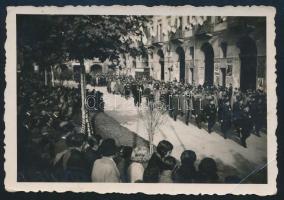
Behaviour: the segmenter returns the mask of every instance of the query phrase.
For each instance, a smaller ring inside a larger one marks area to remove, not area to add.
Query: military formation
[[[238,137],[242,146],[247,147],[246,141],[252,132],[259,137],[261,131],[265,132],[266,126],[266,93],[260,89],[256,90],[241,91],[237,88],[231,86],[227,87],[202,85],[194,86],[196,85],[185,84],[175,81],[168,82],[160,81],[145,77],[137,78],[130,76],[122,76],[107,74],[106,77],[107,92],[115,94],[119,94],[123,96],[127,99],[132,96],[134,101],[134,106],[141,106],[143,97],[148,105],[149,102],[162,102],[169,114],[175,121],[178,119],[183,120],[186,124],[193,123],[200,129],[205,126],[209,134],[214,130],[215,132],[220,126],[220,131],[225,139],[233,135]]]

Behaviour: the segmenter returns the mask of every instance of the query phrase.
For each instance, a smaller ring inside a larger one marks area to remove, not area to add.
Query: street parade
[[[21,94],[19,98],[19,102],[25,102],[24,106],[18,107],[21,119],[21,135],[26,147],[22,147],[21,155],[28,153],[33,162],[26,160],[21,167],[23,171],[19,178],[25,180],[33,177],[31,173],[39,173],[35,181],[95,181],[102,182],[106,181],[119,182],[219,182],[216,172],[216,162],[210,158],[204,158],[199,165],[206,172],[198,171],[194,168],[195,151],[186,150],[182,153],[180,167],[178,167],[176,159],[167,155],[174,147],[169,141],[161,141],[157,147],[157,152],[161,148],[160,152],[154,153],[151,158],[148,150],[145,146],[133,147],[122,146],[119,152],[113,139],[103,140],[99,133],[95,133],[95,128],[91,126],[92,134],[88,137],[80,133],[80,120],[76,119],[80,110],[80,94],[78,89],[60,86],[52,88],[39,86],[36,81],[23,80],[20,88]],[[202,86],[194,86],[177,82],[163,82],[143,77],[138,79],[128,76],[120,76],[112,74],[99,74],[94,78],[87,81],[94,86],[107,87],[107,91],[112,95],[120,95],[127,99],[133,99],[133,104],[137,107],[142,106],[142,98],[147,106],[152,102],[163,102],[164,106],[170,117],[175,120],[181,120],[187,125],[192,124],[200,128],[204,128],[210,135],[218,125],[225,140],[229,134],[236,134],[239,138],[239,144],[246,148],[246,140],[252,133],[260,137],[260,132],[265,128],[264,123],[266,115],[265,102],[265,94],[262,90],[241,92],[236,88],[230,88]],[[115,155],[117,166],[123,168],[114,169],[115,175],[106,179],[102,179],[99,168],[95,173],[94,168],[104,167],[98,163],[93,169],[93,162],[105,155]],[[103,112],[103,93],[98,96],[99,92],[95,90],[87,92],[97,94],[96,101],[91,103],[97,105],[95,112]],[[232,176],[222,181],[239,181],[238,177]],[[172,179],[166,176],[167,170],[175,173]],[[95,113],[93,113],[90,125],[95,126]],[[190,173],[186,171],[186,167],[193,170]],[[165,156],[163,166],[159,164]],[[33,88],[33,90],[23,90],[26,88]],[[138,158],[130,159],[137,154]],[[148,163],[148,168],[143,168]],[[210,172],[214,174],[205,174]]]
[[[266,76],[265,31],[265,18],[210,16],[86,15],[22,15],[17,18],[17,74],[14,82],[17,101],[16,125],[17,151],[17,182],[55,182],[162,183],[207,183],[262,184],[267,183],[268,121],[268,91]]]

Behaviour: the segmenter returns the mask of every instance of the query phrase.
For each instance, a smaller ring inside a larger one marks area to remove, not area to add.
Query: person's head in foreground
[[[163,158],[170,155],[173,149],[173,145],[168,141],[167,140],[164,140],[160,141],[157,147],[157,152],[161,157],[162,158]]]
[[[102,143],[99,148],[99,150],[102,156],[107,157],[111,157],[115,155],[117,151],[117,147],[114,139],[108,138],[110,139],[105,139]]]
[[[202,182],[217,182],[219,178],[217,172],[217,165],[214,159],[206,157],[207,158],[202,159],[198,167],[199,171],[197,179]]]

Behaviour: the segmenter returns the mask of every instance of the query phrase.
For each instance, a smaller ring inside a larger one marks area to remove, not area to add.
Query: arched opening
[[[161,71],[160,69],[161,74],[160,75],[160,79],[163,80],[165,79],[165,75],[164,62],[164,54],[162,50],[160,48],[157,53],[159,57],[159,61],[160,67]]]
[[[256,46],[255,41],[248,36],[243,36],[239,41],[237,45],[239,47],[240,51],[240,60],[241,64],[240,69],[240,89],[243,91],[247,91],[245,90],[252,89],[252,90],[256,89],[256,79],[257,59],[257,50]]]
[[[212,46],[207,42],[202,45],[201,50],[203,51],[204,55],[204,66],[205,70],[204,79],[204,85],[211,86],[213,85],[214,81],[214,52]]]
[[[179,71],[179,81],[181,82],[185,82],[185,53],[182,47],[178,47],[176,50],[176,52],[178,55]]]
[[[95,65],[92,65],[90,70],[92,74],[95,74],[93,75],[97,74],[102,73],[102,66],[98,64],[93,64]]]

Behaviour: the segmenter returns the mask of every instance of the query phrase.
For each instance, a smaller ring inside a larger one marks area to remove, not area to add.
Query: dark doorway
[[[240,49],[240,59],[241,63],[240,76],[240,90],[245,91],[249,89],[255,90],[256,88],[256,79],[257,59],[257,50],[256,46],[255,41],[248,36],[245,36],[240,39],[238,44],[237,44]]]
[[[224,88],[226,85],[226,68],[221,68],[221,70],[222,82],[221,83]]]
[[[184,51],[182,47],[178,47],[176,50],[177,53],[179,57],[178,62],[179,60],[179,69],[180,67],[179,80],[181,82],[185,82],[185,55]]]
[[[95,64],[91,66],[91,70],[90,71],[95,74],[102,73],[102,66],[98,64]]]
[[[161,69],[161,77],[160,75],[161,80],[164,80],[165,71],[164,68],[164,55],[162,50],[160,48],[157,53],[160,58],[159,57],[159,62]]]
[[[204,44],[203,44],[201,48],[201,49],[204,53],[205,72],[204,80],[204,84],[210,86],[212,86],[214,82],[214,52],[212,46],[208,42]]]

